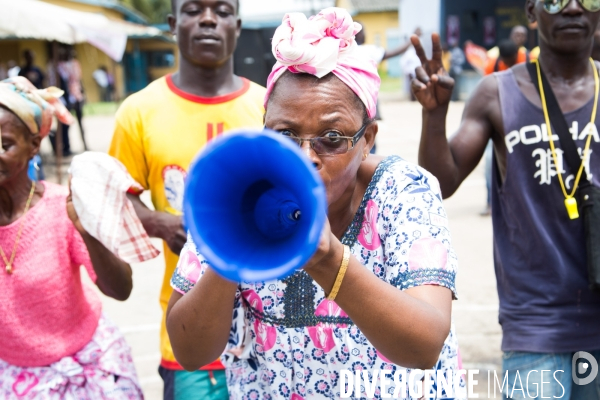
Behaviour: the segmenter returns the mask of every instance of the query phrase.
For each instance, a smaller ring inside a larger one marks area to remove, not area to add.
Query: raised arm
[[[419,40],[414,34],[411,40],[423,65],[416,70],[416,77],[412,84],[412,90],[423,107],[423,117],[422,132],[419,153],[419,164],[435,175],[439,181],[444,199],[452,196],[461,184],[481,160],[487,144],[492,135],[493,129],[490,119],[491,110],[495,107],[499,107],[497,83],[495,77],[488,77],[483,80],[465,107],[462,121],[457,133],[449,141],[446,134],[446,118],[451,97],[455,82],[444,69],[442,63],[442,51],[439,35],[432,34],[433,54],[432,59],[428,60]]]
[[[386,49],[382,61],[385,60],[404,54],[412,45],[411,41],[407,41],[407,42],[395,48],[390,49]]]
[[[395,48],[391,49],[386,49],[384,56],[382,60],[382,61],[391,58],[404,54],[412,45],[411,39],[410,38],[407,42]],[[416,28],[415,32],[414,30],[414,35],[419,36],[422,34],[421,28]]]

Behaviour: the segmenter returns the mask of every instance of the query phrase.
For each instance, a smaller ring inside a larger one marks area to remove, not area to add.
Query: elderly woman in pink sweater
[[[81,282],[80,267],[84,266],[89,275],[103,293],[118,300],[127,300],[132,288],[132,272],[130,266],[115,256],[83,229],[71,201],[68,189],[48,182],[32,183],[27,174],[29,160],[38,153],[41,141],[49,132],[53,114],[66,123],[71,123],[71,116],[56,99],[56,89],[37,90],[23,77],[0,82],[0,237],[0,393],[0,399],[143,399],[128,346],[114,324],[103,316],[99,297]]]

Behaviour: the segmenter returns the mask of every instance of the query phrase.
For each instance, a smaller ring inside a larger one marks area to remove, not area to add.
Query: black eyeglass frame
[[[356,134],[352,137],[342,136],[330,138],[324,137],[320,137],[308,139],[303,139],[296,136],[284,135],[279,131],[275,131],[278,133],[293,140],[301,147],[304,142],[310,142],[310,146],[317,155],[332,156],[344,154],[350,151],[355,147],[358,142],[364,135],[368,126],[370,125],[370,122],[364,124]],[[345,152],[341,153],[327,153],[319,154],[315,148],[314,144],[315,142],[325,138],[329,139],[346,140],[349,142],[348,148]]]
[[[555,11],[553,12],[548,9],[545,3],[545,0],[537,0],[542,3],[543,8],[548,14],[555,15],[561,12],[569,5],[572,0],[569,0],[563,5]],[[590,9],[584,4],[587,0],[576,0],[586,11],[591,12],[596,12],[600,11],[600,3],[598,9],[594,10]],[[561,4],[562,4],[562,0],[558,0]]]

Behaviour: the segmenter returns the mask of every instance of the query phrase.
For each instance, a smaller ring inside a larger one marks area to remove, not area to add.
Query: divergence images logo
[[[598,364],[595,358],[590,354],[584,351],[575,353],[572,359],[572,378],[575,384],[582,386],[589,384],[595,380],[598,374]],[[588,376],[584,378],[580,378],[580,376],[584,376],[588,371],[590,371]]]

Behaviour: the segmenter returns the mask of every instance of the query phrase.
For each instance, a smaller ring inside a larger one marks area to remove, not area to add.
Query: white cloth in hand
[[[87,232],[102,243],[106,248],[125,262],[130,263],[142,262],[154,258],[161,252],[153,246],[150,239],[136,213],[132,203],[127,197],[127,193],[131,188],[135,191],[143,190],[127,171],[123,164],[114,158],[104,153],[96,152],[86,152],[73,158],[69,171],[71,175],[71,188],[73,204],[82,225]]]

